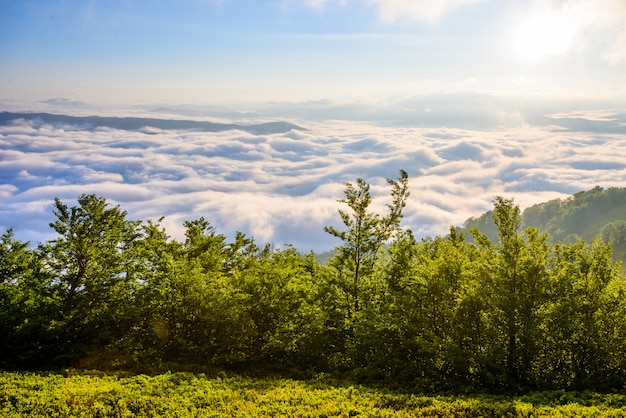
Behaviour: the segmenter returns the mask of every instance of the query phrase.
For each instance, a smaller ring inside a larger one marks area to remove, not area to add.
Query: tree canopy
[[[0,368],[17,370],[74,367],[126,368],[137,371],[221,368],[235,370],[267,369],[306,373],[339,373],[362,381],[395,382],[421,388],[483,388],[493,390],[533,388],[622,388],[626,382],[626,288],[608,243],[599,237],[593,241],[554,241],[537,227],[525,227],[520,210],[511,198],[495,197],[492,221],[498,237],[490,237],[476,228],[465,231],[452,227],[448,235],[418,239],[400,223],[409,194],[407,173],[401,170],[398,180],[388,180],[391,198],[383,215],[372,210],[370,186],[363,178],[346,185],[339,215],[345,229],[329,226],[324,229],[340,241],[331,259],[321,264],[312,253],[302,253],[292,247],[276,248],[238,232],[231,241],[204,218],[184,222],[185,238],[180,242],[168,236],[159,221],[128,220],[126,212],[95,195],[81,195],[74,207],[55,199],[51,227],[58,236],[33,248],[15,238],[12,228],[0,235],[0,330],[4,342],[0,347]],[[615,223],[603,233],[608,242],[616,240],[622,224]]]

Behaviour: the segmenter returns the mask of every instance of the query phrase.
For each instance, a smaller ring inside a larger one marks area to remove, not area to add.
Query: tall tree
[[[28,248],[28,243],[21,242],[15,239],[13,231],[10,227],[0,237],[0,334],[4,340],[0,347],[0,369],[15,367],[19,368],[32,366],[33,359],[29,354],[31,344],[41,343],[39,330],[40,318],[45,314],[41,300],[45,293],[35,282],[36,264],[36,254]]]
[[[140,222],[126,220],[126,213],[117,206],[111,208],[104,198],[91,194],[78,197],[78,206],[69,207],[56,198],[53,212],[57,219],[49,225],[58,233],[58,237],[40,246],[40,251],[44,254],[46,267],[55,277],[61,289],[62,309],[65,319],[66,332],[75,334],[65,340],[76,349],[76,354],[94,346],[105,345],[123,333],[124,316],[123,312],[127,309],[132,309],[133,284],[130,272],[134,270],[135,258],[134,244],[138,236],[137,228]]]
[[[499,336],[504,357],[493,352],[494,366],[502,359],[507,385],[529,384],[532,380],[532,368],[540,340],[539,327],[541,322],[540,313],[545,302],[547,279],[546,261],[548,256],[547,234],[541,234],[534,228],[528,228],[520,233],[521,220],[519,207],[512,200],[497,196],[493,213],[493,219],[498,231],[499,244],[491,249],[495,251],[487,283],[487,294],[491,317],[491,324],[495,336]]]
[[[570,244],[559,243],[555,245],[554,254],[550,262],[553,277],[550,290],[551,303],[548,307],[548,319],[545,326],[547,330],[544,345],[551,354],[543,367],[552,380],[547,383],[557,386],[572,386],[578,388],[588,387],[606,380],[609,375],[624,377],[623,360],[616,357],[620,355],[621,350],[611,350],[610,347],[622,346],[624,333],[624,316],[619,321],[614,320],[624,311],[624,292],[623,283],[618,278],[620,265],[612,260],[610,246],[598,239],[591,244],[587,244],[580,238],[577,242]],[[621,342],[615,345],[617,337]]]
[[[31,251],[28,250],[28,242],[24,243],[14,239],[14,233],[12,228],[8,228],[0,237],[0,284],[5,283],[16,285],[20,282],[28,272],[30,268],[30,261],[32,257]]]
[[[202,217],[196,220],[183,222],[186,229],[185,235],[186,239],[184,249],[187,255],[188,260],[194,260],[200,264],[204,273],[220,274],[224,268],[225,261],[224,258],[226,250],[225,236],[217,233],[212,225]]]
[[[388,212],[385,216],[369,211],[372,200],[370,185],[361,178],[357,179],[356,186],[348,182],[344,191],[345,198],[337,201],[348,205],[350,212],[339,209],[340,218],[347,229],[341,231],[332,226],[325,226],[325,231],[343,241],[343,245],[336,248],[337,253],[330,263],[338,273],[341,282],[346,284],[344,288],[349,316],[352,310],[356,312],[360,309],[360,289],[363,280],[371,276],[383,246],[399,230],[404,208],[409,195],[408,184],[408,175],[405,170],[400,170],[400,176],[397,180],[387,179],[392,188],[391,194],[392,203],[387,204]]]

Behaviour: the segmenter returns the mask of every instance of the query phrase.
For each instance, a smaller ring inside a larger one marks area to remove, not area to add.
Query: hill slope
[[[626,266],[626,188],[614,188],[604,189],[598,186],[590,190],[579,192],[564,200],[558,199],[535,205],[524,210],[522,214],[522,229],[530,226],[537,227],[540,231],[549,233],[552,241],[561,241],[570,242],[581,236],[586,242],[592,242],[597,236],[601,236],[605,241],[613,245],[615,260],[622,260]],[[488,236],[494,241],[498,240],[496,229],[492,219],[492,212],[489,211],[477,218],[473,217],[465,221],[463,229],[477,228]]]

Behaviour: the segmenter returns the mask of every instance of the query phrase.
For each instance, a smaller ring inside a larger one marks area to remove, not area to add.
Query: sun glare
[[[554,12],[541,12],[530,17],[518,26],[513,35],[513,51],[518,58],[530,60],[538,60],[546,56],[563,54],[568,51],[571,46],[574,33],[572,20],[566,15],[555,14]]]

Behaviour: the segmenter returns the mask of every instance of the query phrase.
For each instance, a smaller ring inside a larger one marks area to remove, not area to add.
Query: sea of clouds
[[[94,193],[128,212],[128,219],[155,220],[164,215],[163,224],[173,238],[184,239],[183,221],[204,217],[220,232],[232,237],[237,230],[252,236],[260,243],[270,242],[279,247],[289,243],[304,251],[329,249],[340,243],[322,230],[325,225],[341,226],[337,212],[346,182],[362,178],[372,185],[375,210],[384,211],[390,192],[385,178],[396,178],[401,168],[409,173],[411,194],[405,212],[404,224],[418,236],[444,235],[451,225],[462,225],[466,219],[491,209],[494,196],[513,197],[522,208],[599,185],[603,187],[626,187],[626,113],[622,109],[543,114],[540,123],[516,123],[496,128],[444,127],[412,121],[394,124],[343,119],[284,119],[303,128],[280,133],[259,135],[241,130],[216,132],[146,129],[128,131],[103,127],[89,127],[22,119],[0,126],[0,232],[12,226],[17,238],[35,244],[55,237],[48,223],[53,220],[52,207],[55,196],[71,207],[82,193]],[[155,117],[181,119],[180,114],[159,114]],[[427,110],[424,117],[438,117]],[[330,115],[333,109],[325,105],[325,112]]]

